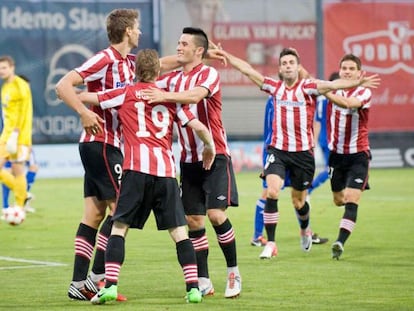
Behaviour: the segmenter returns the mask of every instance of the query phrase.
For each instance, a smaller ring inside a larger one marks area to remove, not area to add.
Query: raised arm
[[[181,67],[177,60],[177,55],[168,55],[170,56],[165,56],[161,58],[160,57],[161,72],[166,72],[171,71],[180,67]]]
[[[161,58],[160,57],[161,72],[168,72],[177,69],[181,67],[181,65],[177,60],[177,55],[169,55]],[[218,53],[216,48],[211,48],[207,51],[206,56],[206,60],[216,60],[220,61],[225,65],[227,64],[226,59],[222,54]]]
[[[216,153],[215,149],[214,142],[210,133],[205,125],[197,119],[192,119],[191,121],[187,123],[187,126],[191,127],[196,133],[198,136],[203,142],[204,143],[204,147],[202,155],[203,159],[203,168],[207,170],[209,170],[211,167],[214,161]]]

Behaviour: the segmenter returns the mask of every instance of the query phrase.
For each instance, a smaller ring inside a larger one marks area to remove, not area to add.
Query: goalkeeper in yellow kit
[[[32,127],[33,111],[32,96],[29,84],[22,78],[15,74],[15,64],[13,58],[9,56],[0,56],[0,77],[3,81],[1,88],[1,101],[3,117],[3,129],[0,136],[0,182],[3,183],[13,191],[15,199],[15,206],[23,208],[27,195],[26,169],[25,164],[30,155],[32,144]],[[7,161],[12,161],[12,173],[3,167]]]

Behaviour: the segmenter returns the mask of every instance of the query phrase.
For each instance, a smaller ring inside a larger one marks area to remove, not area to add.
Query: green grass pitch
[[[243,281],[242,295],[237,299],[227,300],[223,298],[226,274],[225,262],[210,225],[207,226],[210,246],[209,266],[216,293],[198,305],[186,304],[184,299],[185,289],[181,270],[176,259],[175,247],[166,232],[157,232],[152,215],[143,231],[130,230],[126,244],[126,259],[120,275],[119,291],[128,297],[129,301],[102,306],[92,306],[89,302],[71,301],[67,298],[67,290],[72,274],[74,235],[82,214],[82,179],[39,179],[32,189],[36,197],[32,205],[37,209],[36,214],[29,214],[22,225],[16,227],[0,222],[0,277],[1,283],[0,310],[87,310],[91,309],[120,310],[227,310],[414,310],[414,169],[376,169],[371,171],[370,180],[371,189],[363,194],[360,204],[357,223],[353,233],[345,246],[345,251],[339,261],[332,260],[330,246],[338,233],[338,224],[344,210],[333,205],[328,182],[312,194],[311,224],[314,231],[331,240],[326,245],[314,245],[310,253],[302,253],[299,243],[299,229],[290,200],[290,189],[285,189],[279,201],[280,220],[277,231],[278,257],[265,261],[258,259],[261,249],[249,245],[253,229],[253,218],[256,201],[261,192],[261,182],[258,177],[258,172],[237,174],[240,207],[229,209],[228,213],[236,232],[239,265]]]

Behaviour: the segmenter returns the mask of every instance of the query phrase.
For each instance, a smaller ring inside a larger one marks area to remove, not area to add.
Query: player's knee
[[[201,229],[205,227],[205,216],[203,215],[187,215],[186,217],[189,229],[192,230],[197,230]]]
[[[209,209],[207,214],[210,221],[213,226],[217,226],[222,224],[227,218],[226,214],[224,209]]]

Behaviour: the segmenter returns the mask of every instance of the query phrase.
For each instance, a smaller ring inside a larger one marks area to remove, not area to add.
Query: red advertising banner
[[[265,76],[277,77],[278,73],[278,60],[280,51],[286,47],[292,47],[296,48],[300,55],[301,61],[309,71],[314,74],[316,71],[316,47],[315,43],[316,29],[316,24],[311,22],[286,23],[280,23],[272,22],[268,23],[248,22],[241,23],[233,22],[227,22],[223,23],[214,23],[211,39],[216,43],[221,43],[224,49],[233,54],[247,61],[257,70]],[[238,71],[229,66],[215,66],[219,70],[221,78],[222,86],[235,91],[232,95],[243,94],[247,86],[252,86],[252,82]]]
[[[366,3],[350,2],[325,4],[324,9],[324,41],[325,63],[325,78],[333,71],[338,70],[340,58],[347,53],[352,53],[361,58],[364,70],[371,74],[378,73],[382,79],[381,86],[373,91],[373,97],[370,115],[370,127],[372,131],[414,131],[414,2],[391,2],[387,3]]]

